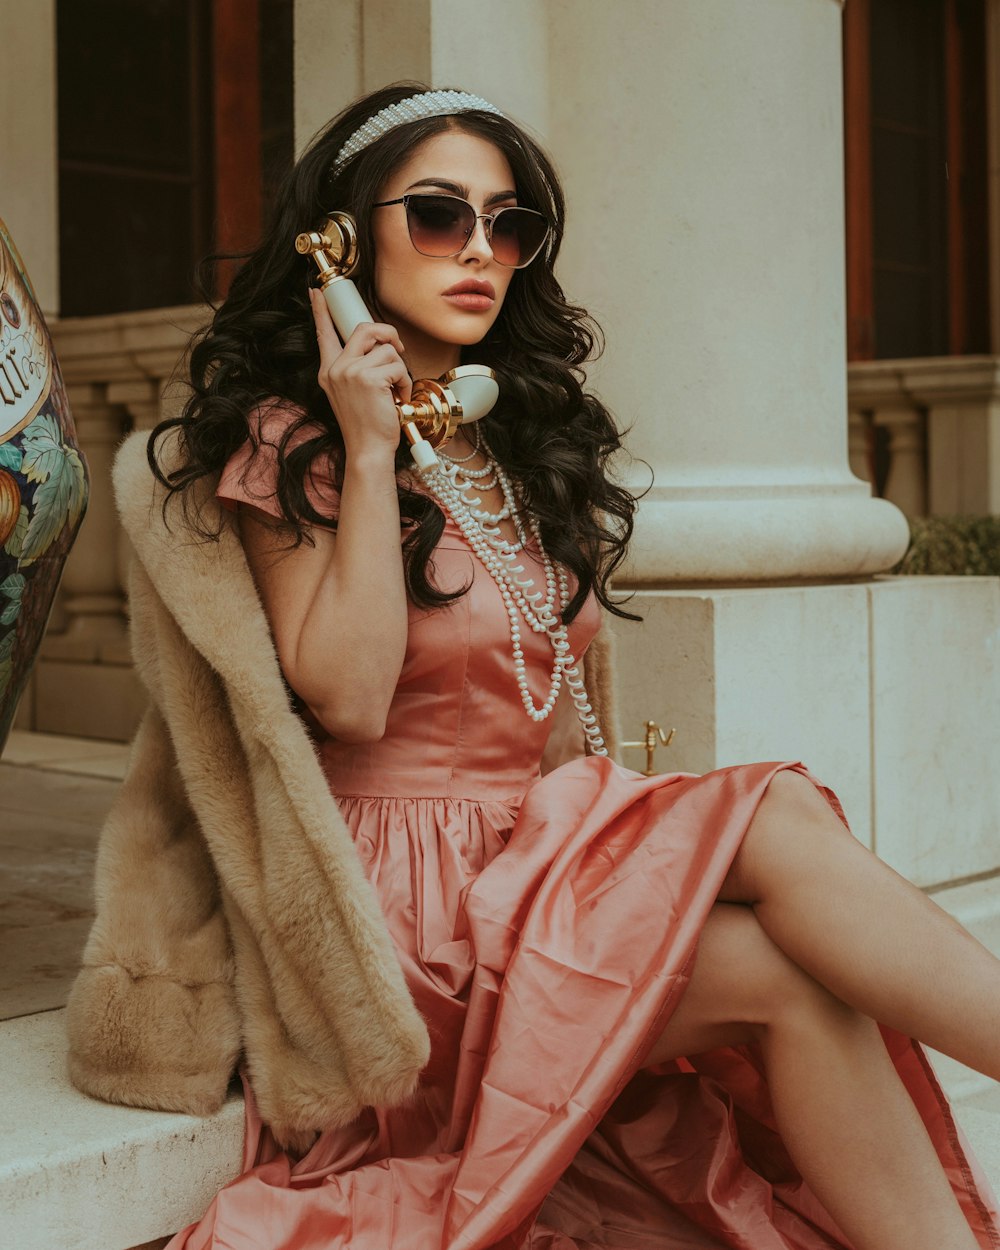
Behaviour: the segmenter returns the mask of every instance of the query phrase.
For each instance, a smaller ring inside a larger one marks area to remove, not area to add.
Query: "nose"
[[[475,259],[481,263],[485,263],[493,259],[493,254],[487,235],[487,215],[477,216],[476,224],[465,248],[462,253],[462,259]]]

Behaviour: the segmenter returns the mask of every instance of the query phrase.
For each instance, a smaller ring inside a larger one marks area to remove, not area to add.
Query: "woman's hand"
[[[400,440],[400,425],[395,403],[409,401],[411,393],[411,378],[401,357],[403,346],[396,330],[388,324],[366,323],[359,324],[342,345],[324,297],[318,289],[310,287],[309,291],[320,353],[319,384],[329,400],[342,434],[348,459],[372,449],[384,450],[387,445],[394,454]]]

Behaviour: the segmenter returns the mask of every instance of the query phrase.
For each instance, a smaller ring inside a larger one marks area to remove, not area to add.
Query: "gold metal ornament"
[[[356,269],[358,261],[358,245],[356,224],[349,214],[335,211],[324,223],[319,231],[300,233],[295,240],[295,250],[301,254],[312,255],[318,267],[321,288],[338,279],[349,278]]]
[[[412,444],[415,440],[411,431],[411,425],[435,449],[449,442],[461,422],[463,411],[461,405],[451,390],[436,380],[422,379],[413,383],[410,402],[396,404],[403,430]]]
[[[622,742],[622,748],[637,748],[646,750],[646,766],[642,775],[649,777],[657,774],[654,765],[654,756],[658,745],[669,746],[675,737],[676,729],[672,728],[666,733],[654,720],[647,720],[644,725],[645,735],[640,741]]]

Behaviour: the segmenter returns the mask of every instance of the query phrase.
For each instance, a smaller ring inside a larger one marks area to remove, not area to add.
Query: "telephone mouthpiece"
[[[494,372],[484,365],[467,364],[451,369],[438,379],[442,385],[448,388],[460,403],[463,411],[462,424],[479,420],[487,415],[494,407],[499,396],[499,387]]]
[[[422,440],[419,442],[411,445],[411,455],[417,467],[421,472],[425,472],[433,468],[437,468],[439,463],[437,453],[428,441]]]

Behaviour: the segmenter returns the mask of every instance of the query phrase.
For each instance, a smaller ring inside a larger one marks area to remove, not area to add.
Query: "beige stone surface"
[[[89,1098],[72,1088],[66,1075],[66,1044],[62,1010],[0,1023],[0,1101],[5,1129],[0,1136],[0,1210],[4,1211],[3,1244],[26,1250],[122,1250],[166,1235],[201,1215],[214,1194],[239,1171],[242,1143],[243,1110],[241,1097],[234,1092],[219,1114],[205,1119],[110,1105]]]
[[[58,231],[55,0],[35,0],[27,6],[20,0],[0,0],[0,116],[7,120],[0,128],[0,216],[4,219],[23,258],[43,313],[50,319],[59,313],[58,265],[59,250]]]
[[[619,684],[624,738],[638,738],[644,721],[650,717],[677,730],[673,745],[658,750],[657,770],[703,772],[726,765],[776,759],[800,760],[839,796],[857,837],[870,844],[870,744],[868,736],[868,601],[865,586],[846,585],[639,592],[628,605],[646,618],[643,626],[617,622]],[[629,767],[642,768],[642,752],[627,751],[623,758]]]
[[[970,355],[964,356],[855,361],[848,366],[850,406],[861,422],[871,421],[885,433],[889,466],[884,493],[909,516],[962,514],[983,515],[1000,511],[1000,360],[996,356]]]
[[[729,764],[765,759],[799,759],[839,795],[855,833],[904,875],[926,887],[1000,870],[1000,775],[995,766],[1000,733],[1000,582],[995,578],[886,578],[858,584],[644,591],[632,598],[630,607],[647,618],[642,626],[616,622],[624,737],[637,740],[648,717],[678,730],[672,745],[657,752],[657,770],[702,772]],[[625,752],[628,766],[643,768],[642,752]]]
[[[492,0],[425,0],[432,15],[430,30],[431,80],[435,87],[460,86],[482,96],[509,113],[545,142],[549,131],[550,95],[549,69],[552,40],[559,38],[559,30],[551,30],[550,5],[536,0],[505,0],[501,11]],[[381,0],[385,7],[399,9],[397,0]]]
[[[294,0],[294,123],[296,152],[301,152],[316,131],[362,92],[362,0]]]
[[[536,0],[507,0],[501,10],[487,0],[364,0],[297,0],[295,8],[295,131],[298,150],[341,109],[362,94],[400,80],[418,80],[439,88],[459,87],[483,96],[512,114],[543,138],[547,131],[549,106],[549,26],[547,6]]]
[[[0,1020],[63,1007],[77,969],[93,915],[93,867],[98,833],[117,791],[127,750],[110,743],[80,742],[15,731],[10,737],[0,768]]]
[[[0,764],[0,1019],[63,1006],[77,969],[93,913],[92,884],[97,831],[118,784],[100,779],[64,778],[53,783],[35,770]],[[19,792],[15,803],[12,790]]]
[[[147,703],[147,696],[133,668],[119,664],[60,660],[46,655],[44,647],[35,665],[35,726],[48,732],[59,735],[77,735],[126,743],[133,737]]]
[[[1000,580],[993,578],[881,578],[869,589],[872,605],[872,733],[874,768],[874,816],[877,852],[907,877],[924,886],[1000,869],[1000,772],[997,768],[997,749],[1000,742]]]
[[[10,734],[2,755],[3,764],[37,768],[56,773],[75,773],[119,780],[124,776],[129,753],[129,745],[116,742],[16,730]]]

